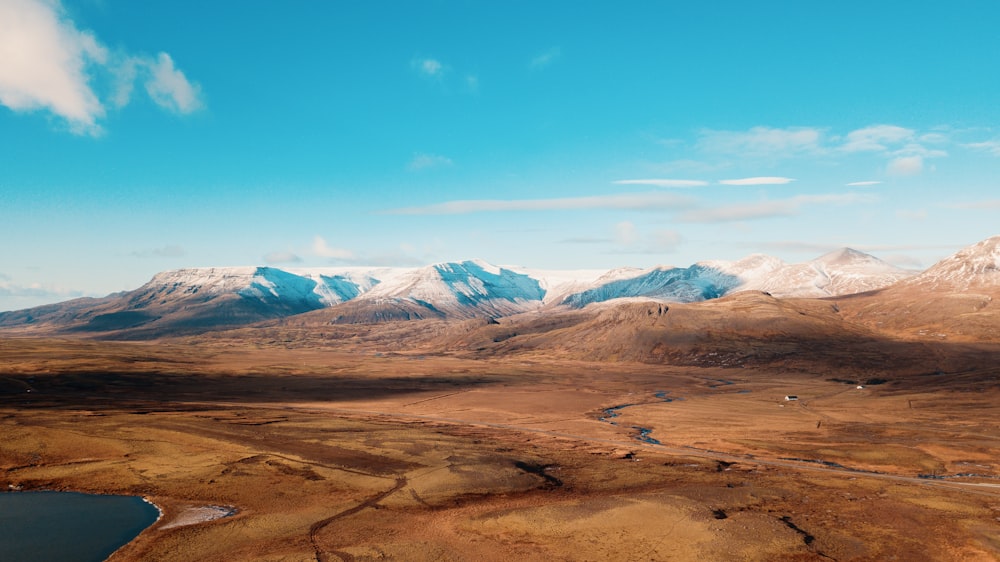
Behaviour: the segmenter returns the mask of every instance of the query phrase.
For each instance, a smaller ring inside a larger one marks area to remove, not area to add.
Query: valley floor
[[[1000,559],[1000,393],[995,364],[961,363],[961,371],[851,374],[815,369],[693,367],[548,359],[530,354],[497,359],[378,352],[364,347],[288,349],[272,342],[169,342],[134,344],[9,338],[0,342],[0,483],[15,489],[66,489],[147,496],[164,510],[164,518],[112,557],[117,560],[989,560]]]

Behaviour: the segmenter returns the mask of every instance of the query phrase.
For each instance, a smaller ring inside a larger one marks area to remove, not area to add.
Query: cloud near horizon
[[[676,210],[690,207],[695,201],[691,198],[670,193],[653,192],[640,193],[562,198],[510,200],[461,200],[421,206],[385,210],[382,214],[406,215],[450,215],[483,212],[544,211],[606,209],[643,210]]]
[[[109,51],[91,31],[80,31],[68,17],[58,0],[2,0],[0,4],[0,103],[16,112],[47,111],[64,120],[73,134],[97,136],[103,132],[99,122],[106,114],[107,106],[120,107],[128,104],[134,81],[143,77],[147,92],[156,104],[178,113],[189,113],[203,106],[198,84],[189,81],[181,71],[175,68],[171,56],[161,52],[156,58]],[[115,92],[108,101],[102,101],[92,88],[95,82],[113,83]]]
[[[924,168],[924,161],[922,156],[914,155],[895,158],[889,161],[886,168],[886,175],[897,177],[908,176],[912,176],[920,174]]]
[[[753,157],[786,158],[806,153],[820,152],[823,133],[821,129],[809,127],[773,128],[760,126],[744,131],[735,131],[704,129],[700,131],[695,146],[705,152],[724,154],[734,154]]]
[[[878,124],[854,129],[843,135],[830,134],[828,129],[813,127],[776,128],[759,126],[742,131],[701,129],[693,147],[705,156],[726,158],[729,165],[732,159],[781,160],[795,158],[812,157],[830,160],[856,154],[874,154],[887,160],[886,167],[881,171],[891,176],[917,175],[925,170],[924,163],[927,159],[948,157],[945,147],[954,146],[985,152],[1000,156],[1000,141],[995,140],[967,143],[957,143],[951,132],[936,130],[924,133],[914,129],[890,124]]]
[[[85,295],[83,291],[48,287],[40,284],[22,285],[9,282],[9,278],[0,277],[0,296],[7,297],[30,298],[55,298],[59,299],[80,297]]]
[[[784,185],[796,181],[792,178],[769,176],[767,177],[752,177],[736,179],[720,180],[718,183],[722,185],[739,186],[775,185]]]
[[[669,179],[627,179],[612,182],[617,185],[646,185],[658,187],[673,188],[686,188],[706,186],[709,185],[709,182],[701,180]]]
[[[627,253],[652,254],[669,253],[675,251],[681,243],[683,239],[680,233],[674,230],[660,229],[648,234],[641,232],[632,221],[623,221],[615,224],[613,242]]]
[[[798,195],[794,197],[782,199],[761,201],[699,209],[694,209],[683,212],[675,219],[680,222],[691,223],[714,223],[731,222],[793,216],[799,214],[803,206],[827,204],[841,205],[859,203],[871,202],[876,199],[869,195],[850,193],[839,194]]]
[[[313,240],[312,250],[313,254],[319,257],[337,260],[351,261],[356,258],[355,253],[347,249],[331,247],[322,236],[316,235]]]
[[[845,142],[840,146],[840,150],[847,152],[880,152],[889,150],[889,145],[899,144],[914,138],[916,133],[913,129],[892,125],[881,124],[862,128],[849,132],[846,137]]]
[[[263,257],[264,261],[269,264],[283,264],[300,263],[304,260],[292,251],[275,251],[267,253]]]

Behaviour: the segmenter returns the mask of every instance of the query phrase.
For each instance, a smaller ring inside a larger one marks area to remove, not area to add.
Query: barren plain
[[[0,340],[0,475],[12,489],[62,489],[147,496],[165,512],[159,521],[111,558],[120,560],[997,560],[1000,554],[1000,398],[996,346],[981,344],[944,348],[919,345],[887,348],[886,363],[838,370],[832,361],[785,361],[756,366],[682,365],[578,359],[528,351],[492,356],[482,349],[443,353],[388,350],[376,339],[346,339],[276,328],[249,339],[246,333],[140,343],[38,338]]]

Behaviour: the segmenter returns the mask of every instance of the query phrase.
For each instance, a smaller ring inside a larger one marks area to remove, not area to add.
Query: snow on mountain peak
[[[994,236],[980,242],[962,249],[939,262],[919,275],[910,280],[909,285],[921,286],[932,289],[946,289],[954,291],[961,291],[977,288],[1000,288],[1000,236]]]

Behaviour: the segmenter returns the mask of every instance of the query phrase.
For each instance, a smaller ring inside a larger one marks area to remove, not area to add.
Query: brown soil
[[[894,370],[895,343],[871,350],[873,361],[841,372],[830,358],[812,362],[784,361],[758,365],[676,365],[587,360],[531,350],[503,355],[472,349],[446,356],[386,351],[375,337],[298,341],[290,328],[268,339],[240,337],[134,344],[43,339],[0,340],[0,484],[21,489],[60,489],[146,495],[164,509],[165,517],[112,557],[119,560],[995,560],[1000,557],[1000,392],[992,347],[906,347],[905,369]],[[171,527],[180,516],[202,506],[232,506],[235,516]],[[457,332],[441,327],[438,337],[458,338]]]

